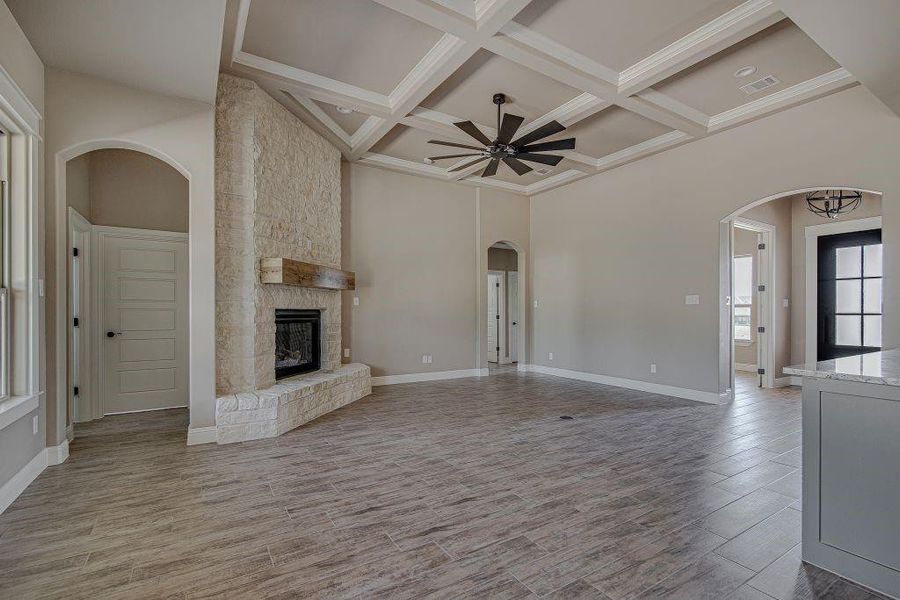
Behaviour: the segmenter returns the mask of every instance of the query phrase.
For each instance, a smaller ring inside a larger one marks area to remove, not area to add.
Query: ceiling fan
[[[532,143],[565,130],[565,126],[554,120],[549,122],[514,140],[513,137],[524,120],[523,117],[506,113],[501,117],[501,105],[506,102],[506,94],[498,93],[493,95],[493,101],[497,106],[497,137],[493,141],[480,131],[472,121],[457,122],[453,124],[485,146],[481,147],[430,139],[429,143],[478,151],[474,153],[436,156],[425,159],[429,163],[436,160],[469,157],[479,157],[449,170],[453,172],[465,169],[483,161],[490,160],[480,177],[489,177],[495,175],[501,160],[520,176],[533,169],[522,160],[555,166],[562,160],[564,156],[543,154],[543,152],[557,150],[571,150],[575,148],[575,138],[570,138],[540,143]]]

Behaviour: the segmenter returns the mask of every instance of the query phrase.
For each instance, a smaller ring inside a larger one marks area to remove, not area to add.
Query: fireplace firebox
[[[319,370],[321,365],[321,345],[320,341],[321,315],[321,310],[283,309],[275,309],[276,333],[275,356],[275,378],[280,379],[289,376]]]

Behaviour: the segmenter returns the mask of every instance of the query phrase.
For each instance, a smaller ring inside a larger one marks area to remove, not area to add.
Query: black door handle
[[[118,335],[121,335],[121,332],[108,331],[106,334],[106,335],[108,338],[112,338]]]

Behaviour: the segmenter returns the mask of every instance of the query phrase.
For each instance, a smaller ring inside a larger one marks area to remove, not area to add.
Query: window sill
[[[13,396],[0,401],[0,430],[1,430],[27,415],[39,407],[39,394],[28,396]]]

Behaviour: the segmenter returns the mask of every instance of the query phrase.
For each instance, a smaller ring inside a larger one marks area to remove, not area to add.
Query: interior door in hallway
[[[101,257],[101,381],[103,413],[108,414],[188,406],[188,336],[189,328],[188,305],[188,255],[187,234],[118,229],[100,233]]]
[[[499,362],[500,352],[500,335],[501,275],[497,273],[488,273],[488,304],[487,327],[488,349],[488,362]]]
[[[518,348],[519,322],[519,295],[518,272],[512,271],[507,272],[508,296],[507,310],[508,330],[508,355],[510,362],[514,363],[518,361],[518,357],[517,352]]]

